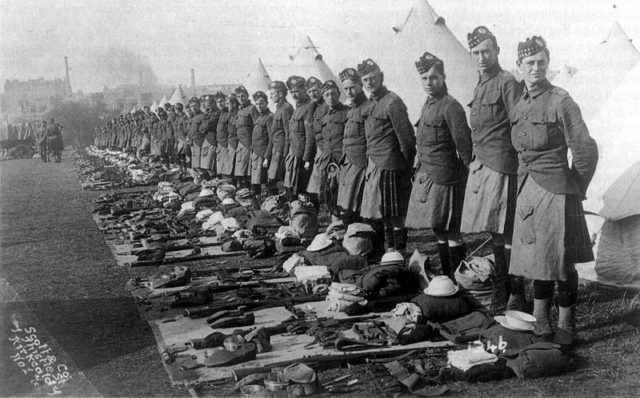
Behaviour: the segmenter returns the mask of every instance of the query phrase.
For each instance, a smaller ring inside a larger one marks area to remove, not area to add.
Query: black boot
[[[262,190],[261,184],[252,184],[251,187],[252,192],[257,199],[261,194]]]
[[[509,288],[508,267],[506,259],[505,250],[504,246],[494,246],[495,271],[494,296],[494,308],[491,309],[494,315],[503,313],[506,308],[509,295]]]
[[[441,263],[441,274],[447,276],[451,278],[452,270],[448,243],[442,243],[438,242],[438,251]]]
[[[455,283],[455,273],[460,264],[466,257],[466,247],[463,243],[462,245],[449,247],[450,261],[450,277]]]
[[[396,250],[404,253],[405,249],[406,250],[408,234],[408,230],[406,227],[400,229],[394,228],[393,231],[395,248]]]
[[[395,237],[394,230],[393,228],[385,227],[384,230],[384,236],[385,238],[384,242],[384,246],[387,251],[395,250],[396,249],[395,242]]]

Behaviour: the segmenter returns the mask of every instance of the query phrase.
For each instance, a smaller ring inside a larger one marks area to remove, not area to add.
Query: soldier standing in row
[[[183,112],[183,103],[175,103],[174,108],[175,115],[174,122],[174,160],[182,170],[186,169],[185,153],[186,131],[186,125],[189,117]]]
[[[515,208],[516,188],[517,157],[510,138],[511,127],[509,117],[521,92],[521,88],[513,76],[500,67],[498,57],[500,50],[495,37],[485,26],[480,26],[467,36],[472,56],[478,64],[479,78],[471,105],[470,123],[473,146],[473,158],[470,166],[464,201],[461,225],[461,231],[465,233],[489,232],[493,239],[493,251],[498,279],[498,296],[496,300],[496,309],[499,313],[505,307],[508,293],[506,286],[508,271],[509,245],[512,233]],[[513,309],[521,309],[524,302],[516,298],[523,298],[524,284],[514,279],[511,284],[513,299],[510,305]]]
[[[421,112],[416,134],[418,155],[415,170],[414,182],[407,217],[407,227],[412,228],[431,228],[436,236],[443,274],[453,279],[455,268],[465,257],[465,249],[460,232],[460,225],[466,180],[472,153],[471,131],[468,125],[464,109],[460,103],[448,93],[447,89],[444,62],[426,51],[416,64],[427,98]]]
[[[239,86],[234,90],[237,96],[240,104],[238,109],[236,129],[238,138],[238,144],[236,152],[235,167],[235,174],[239,188],[249,188],[251,176],[251,151],[253,127],[258,116],[258,112],[255,107],[251,102],[247,89],[243,86]]]
[[[277,193],[277,183],[284,180],[284,158],[288,152],[289,126],[290,119],[294,111],[293,107],[286,99],[287,91],[287,87],[284,82],[279,81],[275,81],[270,84],[269,89],[270,98],[277,108],[273,117],[272,134],[270,154],[263,162],[263,166],[268,168],[267,176],[268,180],[267,186],[269,195],[273,195]]]
[[[291,117],[289,124],[289,142],[287,155],[285,159],[285,172],[284,185],[289,201],[306,191],[310,169],[305,168],[305,162],[310,162],[313,158],[311,153],[305,153],[305,149],[308,124],[312,117],[316,105],[311,101],[306,93],[305,82],[305,78],[298,76],[291,76],[287,81],[287,86],[296,104],[296,108]]]
[[[386,245],[388,249],[405,250],[407,242],[407,230],[405,226],[405,218],[412,187],[411,176],[416,150],[415,145],[416,141],[414,129],[408,117],[406,106],[400,97],[383,86],[384,76],[378,65],[370,58],[358,65],[358,71],[366,91],[370,93],[370,105],[365,124],[365,131],[368,162],[360,216],[367,219],[380,220],[384,223]]]
[[[201,129],[204,119],[204,115],[200,108],[200,102],[196,97],[192,97],[189,103],[189,107],[193,115],[190,120],[188,135],[188,140],[187,142],[190,147],[191,169],[191,174],[195,183],[199,183],[201,180],[201,174],[200,170],[201,166],[201,154],[204,138],[203,129]]]
[[[308,78],[305,85],[307,94],[312,102],[315,103],[315,109],[308,126],[305,147],[305,158],[314,158],[313,162],[305,162],[305,170],[311,171],[307,188],[307,193],[309,193],[312,203],[315,203],[317,208],[319,208],[319,203],[323,200],[324,188],[323,184],[325,179],[319,166],[323,157],[322,146],[322,136],[321,132],[322,124],[322,117],[328,112],[328,107],[321,93],[322,82],[314,76]]]
[[[331,216],[333,221],[338,220],[341,215],[337,205],[337,201],[339,186],[339,165],[342,158],[343,142],[348,109],[345,105],[340,102],[340,90],[336,82],[329,80],[322,85],[321,92],[328,109],[326,113],[321,119],[321,137],[319,150],[323,154],[318,163],[317,167],[323,180],[320,185],[324,188],[324,196]]]
[[[554,338],[555,343],[572,345],[575,337],[575,307],[578,290],[578,277],[574,263],[594,261],[593,252],[581,202],[584,198],[598,161],[598,152],[596,143],[590,136],[578,106],[566,91],[551,84],[546,78],[550,56],[546,43],[540,36],[534,36],[518,44],[518,66],[525,82],[524,93],[511,114],[512,129],[511,138],[519,158],[517,208],[514,229],[511,274],[534,280],[534,309],[533,314],[536,318],[534,334],[550,337],[554,332],[550,324],[549,312],[554,289],[557,283],[559,311],[558,323]],[[572,155],[571,163],[567,161],[569,149]]]
[[[42,120],[37,132],[37,140],[39,148],[41,158],[43,162],[48,162],[47,134],[47,124],[46,120]]]
[[[254,125],[251,140],[252,144],[251,163],[251,187],[254,194],[257,198],[261,193],[262,184],[267,184],[267,170],[264,166],[264,161],[269,159],[271,155],[272,137],[273,115],[268,107],[268,101],[266,93],[258,91],[254,94],[253,98],[257,112],[257,117],[254,121]]]
[[[339,187],[337,205],[340,210],[342,219],[345,225],[360,221],[359,217],[367,165],[366,142],[364,123],[369,102],[363,91],[362,81],[354,68],[348,68],[340,72],[339,76],[346,96],[349,102],[343,140],[343,154],[340,165]]]
[[[237,122],[239,103],[236,94],[232,93],[227,97],[228,119],[227,129],[228,139],[228,151],[229,153],[227,170],[232,179],[235,175],[234,171],[235,167],[236,152],[238,147]],[[234,183],[235,185],[235,178]]]
[[[216,141],[217,145],[216,152],[216,170],[218,178],[230,178],[232,168],[229,161],[228,130],[228,126],[230,114],[228,113],[227,99],[226,95],[218,92],[215,99],[218,107],[221,113],[216,128]]]
[[[47,145],[48,151],[53,152],[53,156],[56,163],[61,162],[61,152],[64,148],[62,137],[61,127],[52,117],[48,123],[47,130]]]
[[[216,129],[220,117],[220,113],[213,95],[205,95],[203,103],[205,108],[204,119],[201,128],[204,135],[204,141],[202,146],[201,163],[201,167],[204,173],[206,173],[211,177],[216,175]]]

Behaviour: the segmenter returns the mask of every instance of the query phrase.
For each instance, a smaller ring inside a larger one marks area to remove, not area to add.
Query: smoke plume
[[[144,84],[157,84],[157,78],[148,58],[145,56],[137,53],[128,48],[119,46],[112,46],[102,50],[96,51],[92,58],[94,62],[93,68],[95,72],[94,78],[106,86],[113,87],[122,84],[135,84],[139,83],[139,75],[142,71]]]

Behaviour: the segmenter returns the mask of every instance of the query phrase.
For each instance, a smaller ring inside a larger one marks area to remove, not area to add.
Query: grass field
[[[150,275],[157,267],[132,269],[118,267],[91,217],[91,199],[100,193],[81,191],[73,161],[69,155],[59,164],[51,163],[43,164],[36,160],[0,161],[0,328],[2,332],[0,347],[0,396],[45,396],[48,390],[34,387],[9,356],[14,352],[10,341],[13,316],[21,317],[23,324],[36,327],[39,337],[53,348],[59,362],[69,366],[73,378],[62,387],[62,396],[187,396],[185,389],[170,386],[150,328],[139,316],[135,303],[123,287],[130,277]],[[640,299],[637,293],[581,284],[577,313],[579,340],[576,350],[579,366],[576,371],[562,376],[531,381],[515,380],[479,384],[451,383],[450,396],[640,396]],[[412,233],[409,246],[425,249],[435,255],[435,241],[424,232]],[[364,366],[356,366],[352,369],[366,381],[350,396],[380,396],[364,374]],[[231,394],[228,388],[204,386],[203,395],[224,396]],[[321,380],[346,369],[333,369],[320,375]],[[190,265],[195,268],[207,266],[208,260]],[[483,237],[468,237],[471,246]],[[247,258],[228,258],[230,265]],[[275,265],[275,259],[261,260]]]

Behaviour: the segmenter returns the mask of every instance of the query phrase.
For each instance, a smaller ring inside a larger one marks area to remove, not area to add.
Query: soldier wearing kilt
[[[296,103],[296,108],[289,121],[289,139],[288,152],[285,159],[285,170],[284,185],[289,201],[301,193],[306,192],[310,172],[310,168],[305,168],[305,162],[310,162],[313,157],[311,153],[305,151],[306,147],[306,138],[310,133],[310,124],[316,104],[311,101],[306,93],[305,86],[306,81],[303,77],[297,76],[290,76],[287,81],[287,86],[291,94],[292,98]]]
[[[305,145],[305,158],[314,158],[313,162],[305,162],[305,170],[311,170],[307,190],[313,203],[319,208],[319,203],[324,200],[324,183],[326,179],[324,172],[326,172],[319,167],[324,157],[322,149],[322,137],[321,130],[322,117],[328,112],[328,107],[321,93],[322,82],[314,76],[307,78],[305,85],[310,100],[315,103],[315,109],[309,124],[308,132]]]
[[[416,67],[421,77],[422,85],[427,97],[418,122],[416,135],[418,156],[414,170],[416,170],[407,217],[407,226],[411,228],[432,228],[437,239],[443,274],[453,279],[454,268],[465,258],[465,250],[460,232],[460,225],[465,186],[472,150],[471,134],[464,109],[460,103],[447,92],[445,69],[443,61],[426,51],[416,63]]]
[[[220,111],[218,109],[213,95],[205,95],[203,101],[204,107],[205,109],[203,122],[200,127],[204,138],[202,147],[200,164],[201,172],[209,177],[216,175],[216,130],[220,115]]]
[[[345,126],[347,118],[348,107],[340,102],[340,91],[337,83],[332,80],[328,80],[321,88],[321,92],[324,99],[324,103],[328,105],[328,110],[321,120],[321,137],[319,150],[323,154],[317,163],[317,168],[320,172],[321,183],[320,186],[325,190],[324,195],[330,213],[333,221],[339,219],[341,214],[337,205],[337,199],[339,187],[339,164],[342,157],[343,142]]]
[[[364,124],[369,102],[363,91],[361,79],[354,68],[347,68],[341,72],[339,76],[346,96],[349,102],[343,140],[342,158],[340,162],[340,172],[337,205],[340,210],[342,219],[345,225],[358,221],[365,179],[365,173],[367,165],[366,142]]]
[[[190,100],[189,105],[192,115],[189,125],[187,144],[190,146],[191,162],[191,174],[195,183],[199,183],[201,178],[200,177],[199,169],[201,168],[201,158],[202,146],[204,142],[204,137],[203,130],[200,129],[204,121],[204,115],[201,110],[198,98],[194,97]]]
[[[366,91],[370,93],[370,105],[365,124],[365,133],[367,144],[368,165],[366,171],[361,211],[361,217],[376,220],[382,220],[385,226],[385,239],[387,248],[394,248],[398,250],[405,250],[407,241],[407,231],[405,227],[405,219],[411,191],[411,180],[412,168],[416,151],[415,145],[416,141],[413,126],[409,120],[405,104],[398,95],[390,91],[383,85],[384,76],[378,65],[370,58],[358,65],[358,71]]]
[[[228,175],[233,177],[235,175],[234,171],[235,167],[236,152],[238,147],[237,124],[237,120],[239,104],[236,94],[232,93],[227,98],[228,117],[227,130],[228,153],[227,162],[227,167],[225,171],[228,171]],[[234,186],[235,184],[235,178],[234,180]]]
[[[506,306],[512,309],[523,309],[524,281],[515,279],[511,280],[511,301],[507,304],[508,290],[507,284],[510,252],[510,243],[513,227],[513,219],[515,210],[517,157],[510,138],[511,127],[509,117],[522,91],[521,86],[510,73],[501,69],[498,58],[500,50],[495,37],[485,26],[479,26],[471,33],[467,35],[468,43],[472,56],[477,63],[479,71],[479,78],[471,105],[470,126],[472,131],[473,155],[465,192],[461,226],[461,232],[466,233],[490,232],[492,239],[496,271],[500,281],[505,283],[498,283],[496,306],[499,310]]]
[[[583,200],[597,164],[598,152],[596,143],[590,136],[578,106],[566,91],[549,83],[546,77],[550,56],[546,43],[540,36],[534,36],[519,43],[517,64],[524,78],[525,91],[510,117],[513,125],[511,138],[519,158],[518,179],[518,193],[510,271],[513,275],[534,279],[534,314],[536,321],[534,332],[539,335],[550,335],[554,333],[550,325],[549,312],[555,284],[558,288],[559,319],[554,339],[561,344],[572,344],[575,336],[575,306],[578,287],[578,277],[574,264],[578,262],[588,262],[594,259],[581,201]],[[571,161],[567,162],[569,149],[572,155]]]
[[[251,187],[254,195],[257,197],[261,194],[262,184],[267,184],[267,170],[264,166],[264,161],[268,159],[271,155],[272,137],[273,115],[268,107],[268,101],[266,93],[258,90],[253,96],[253,98],[257,112],[257,116],[254,123],[251,140],[252,144],[251,161]]]
[[[220,116],[216,128],[216,170],[218,178],[230,178],[232,169],[229,163],[228,131],[229,114],[227,104],[227,96],[221,92],[217,92],[215,98],[217,106],[220,111]]]
[[[235,159],[235,175],[240,188],[249,188],[251,175],[251,151],[253,127],[258,116],[258,112],[254,105],[251,103],[247,89],[243,86],[239,86],[234,90],[237,96],[240,104],[237,115],[236,128],[238,138],[238,142]]]
[[[276,106],[276,110],[273,117],[272,136],[269,156],[263,160],[263,166],[268,168],[267,175],[268,181],[267,185],[268,193],[272,195],[277,193],[277,182],[284,180],[284,157],[288,153],[289,131],[289,122],[294,111],[293,106],[286,100],[287,88],[284,82],[278,81],[273,81],[269,87],[269,94],[272,101]]]

